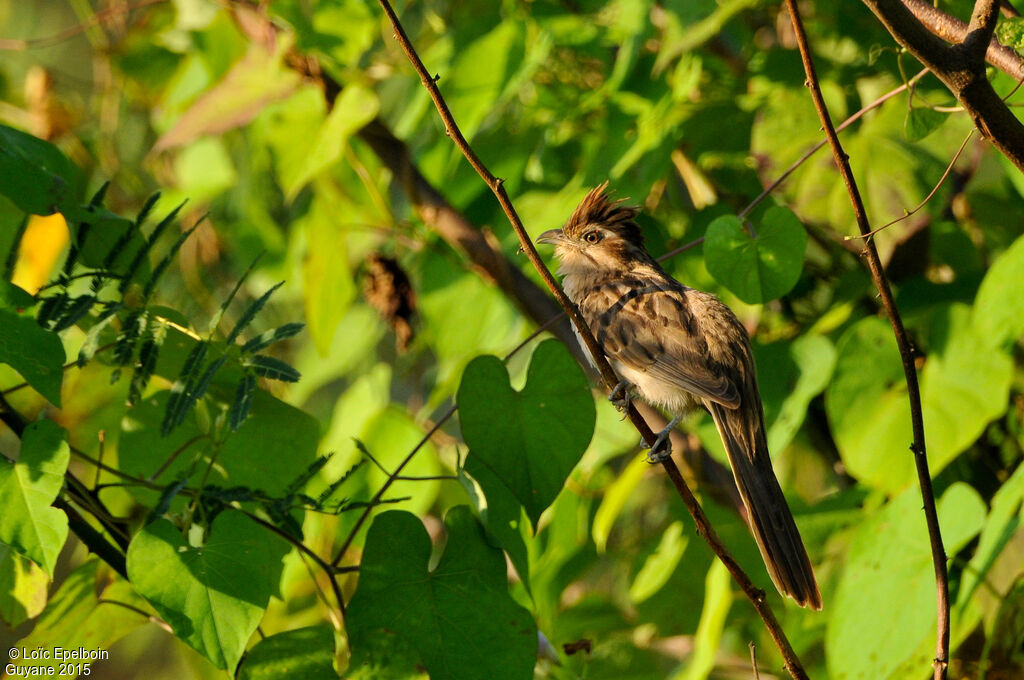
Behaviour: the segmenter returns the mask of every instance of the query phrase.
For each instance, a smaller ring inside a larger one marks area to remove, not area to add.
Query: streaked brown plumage
[[[605,192],[607,182],[591,191],[575,210],[563,229],[547,231],[536,240],[555,245],[565,292],[576,303],[617,374],[645,400],[680,415],[700,404],[709,411],[718,429],[729,458],[739,492],[748,511],[748,522],[772,579],[779,591],[794,598],[801,605],[821,610],[821,598],[805,548],[773,470],[767,444],[763,412],[748,334],[731,310],[713,295],[684,286],[669,276],[645,250],[641,231],[634,219],[639,210],[610,199]]]

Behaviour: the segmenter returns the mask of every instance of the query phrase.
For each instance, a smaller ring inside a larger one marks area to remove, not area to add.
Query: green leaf
[[[41,567],[52,577],[57,558],[67,538],[68,530],[67,518],[63,512],[51,507],[62,487],[70,455],[64,430],[51,420],[41,420],[29,425],[23,433],[21,454],[17,462],[12,464],[0,458],[0,505],[3,509],[0,519],[0,541],[9,545]]]
[[[1024,466],[1018,466],[1016,472],[998,489],[991,502],[991,511],[986,519],[977,548],[968,565],[964,570],[957,599],[957,609],[962,611],[986,576],[1001,552],[1017,531],[1024,518],[1020,513],[1024,492]]]
[[[682,558],[689,541],[689,537],[683,534],[683,523],[675,520],[664,532],[655,551],[649,555],[634,579],[629,591],[630,600],[635,603],[639,603],[651,597],[667,583]],[[647,465],[643,458],[637,458],[642,462]]]
[[[337,680],[338,674],[334,669],[334,634],[331,628],[326,626],[311,626],[279,633],[265,638],[248,651],[238,673],[238,680]]]
[[[761,225],[756,230],[757,236],[751,239],[738,218],[730,215],[717,218],[708,226],[704,248],[704,259],[709,272],[720,283],[728,288],[745,302],[752,304],[767,302],[787,294],[796,283],[802,271],[807,235],[798,218],[788,209],[776,206],[768,210]]]
[[[790,443],[804,421],[810,401],[825,389],[832,375],[836,360],[836,351],[830,340],[824,336],[813,334],[800,336],[791,342],[779,342],[768,345],[753,345],[768,432],[769,451],[776,453],[781,451]]]
[[[0,363],[6,363],[16,370],[39,393],[57,407],[61,407],[61,385],[63,377],[63,367],[66,357],[62,343],[58,335],[41,327],[33,318],[20,315],[7,309],[0,308]]]
[[[232,344],[262,309],[276,290],[282,286],[285,282],[281,281],[269,289],[259,298],[251,303],[239,319],[232,330],[229,334],[226,341],[228,345]]]
[[[929,658],[915,658],[919,643],[934,636],[935,581],[930,549],[919,488],[909,488],[864,523],[851,542],[833,602],[829,606],[824,648],[830,677],[839,680],[903,680],[930,668]],[[947,554],[953,555],[976,535],[985,520],[985,504],[977,493],[965,483],[957,482],[947,490],[938,505],[939,521]]]
[[[950,118],[947,114],[925,107],[914,107],[909,110],[905,121],[904,132],[907,140],[911,142],[917,142],[925,138],[944,124]]]
[[[471,140],[488,113],[494,111],[495,104],[506,80],[523,56],[523,26],[519,21],[509,20],[500,24],[487,34],[460,50],[450,72],[444,79],[441,85],[450,108],[465,137]]]
[[[834,374],[825,394],[825,403],[828,420],[842,460],[850,475],[873,487],[892,492],[902,489],[914,475],[914,462],[909,447],[912,441],[909,407],[903,368],[893,334],[888,324],[875,316],[862,320],[848,328],[836,345],[837,358]]]
[[[17,285],[0,279],[0,310],[6,310],[20,315],[27,309],[35,304],[35,298]]]
[[[1020,236],[992,264],[981,283],[974,304],[972,323],[987,346],[994,348],[1004,348],[1016,342],[1024,333],[1024,288],[1021,284],[1021,273],[1024,269],[1024,236]]]
[[[58,211],[68,214],[77,212],[77,199],[83,180],[80,170],[59,150],[49,143],[19,130],[0,124],[0,192],[26,213],[48,215]]]
[[[249,418],[221,444],[208,479],[209,485],[238,486],[261,490],[273,496],[281,495],[291,480],[299,476],[315,458],[319,436],[319,425],[315,418],[261,390],[256,389]],[[121,468],[125,473],[147,477],[156,473],[172,456],[176,456],[157,480],[161,484],[181,476],[187,476],[192,484],[197,484],[211,461],[213,442],[198,426],[195,415],[191,414],[167,437],[161,435],[160,426],[170,392],[162,391],[149,396],[127,411],[122,421],[119,449]],[[147,505],[153,505],[159,495],[154,490],[132,487],[130,492]]]
[[[146,526],[133,539],[127,552],[127,566],[130,580],[135,588],[172,628],[177,636],[202,654],[218,667],[232,671],[238,663],[249,639],[258,626],[271,595],[277,590],[282,568],[282,559],[290,548],[289,544],[237,511],[227,510],[218,516],[210,529],[209,539],[200,547],[190,546],[171,522],[160,518]]]
[[[470,495],[489,536],[495,544],[505,550],[520,579],[527,591],[531,593],[530,562],[522,531],[523,509],[519,502],[509,493],[503,492],[501,483],[487,467],[481,466],[474,471],[476,476],[471,479],[466,473],[465,468],[460,468],[457,473],[460,482]],[[480,489],[491,489],[491,494],[484,499],[480,499],[474,480]]]
[[[433,680],[532,679],[537,652],[537,629],[529,613],[509,596],[504,555],[487,543],[483,530],[467,506],[458,506],[449,511],[444,521],[448,535],[443,554],[434,569],[429,569],[432,548],[430,538],[418,517],[404,511],[388,511],[376,517],[368,533],[357,589],[350,602],[346,621],[353,653],[348,675],[366,671],[371,678],[374,667],[389,665],[391,648],[414,650]]]
[[[203,135],[220,134],[244,125],[250,121],[268,104],[286,98],[297,88],[301,81],[298,73],[282,65],[282,58],[289,46],[286,40],[279,42],[278,49],[273,53],[267,51],[257,42],[251,43],[247,54],[231,68],[221,81],[211,88],[196,101],[175,124],[172,129],[159,138],[154,147],[155,152],[187,144]]]
[[[254,375],[247,372],[237,386],[235,398],[231,405],[229,412],[229,425],[232,430],[237,430],[246,419],[251,408],[254,395],[257,385],[257,381]]]
[[[304,229],[307,247],[303,263],[304,307],[310,335],[317,351],[321,356],[327,356],[339,324],[347,312],[356,295],[356,289],[349,263],[345,234],[337,218],[335,189],[327,189],[323,192],[318,191],[306,216],[299,222]],[[326,183],[317,183],[318,190],[327,187]]]
[[[715,667],[715,658],[721,645],[727,617],[733,600],[731,576],[723,563],[717,560],[712,563],[705,580],[705,592],[704,605],[694,639],[694,652],[685,667],[679,672],[671,676],[672,680],[704,680],[710,676]]]
[[[928,458],[932,475],[936,475],[962,451],[973,444],[983,433],[989,422],[1002,415],[1010,402],[1010,389],[1014,371],[1013,359],[1004,352],[990,348],[985,337],[973,325],[970,307],[959,303],[941,306],[934,311],[932,323],[940,327],[945,337],[944,343],[933,348],[921,374],[923,417],[928,447]],[[938,339],[938,331],[932,335]]]
[[[112,578],[107,571],[100,576],[100,561],[91,558],[70,573],[51,598],[28,636],[19,641],[18,645],[30,650],[39,648],[53,650],[57,647],[72,650],[82,647],[91,650],[109,650],[117,640],[148,623],[147,618],[122,605],[147,610],[147,605],[135,592],[128,582],[118,577]],[[40,660],[20,659],[17,664],[21,668],[41,668]],[[68,678],[58,675],[59,663],[44,664],[53,668],[55,673],[32,677]]]
[[[246,353],[260,351],[271,345],[294,336],[300,332],[305,328],[305,324],[298,322],[292,322],[267,331],[251,339],[244,344],[241,352]]]
[[[471,449],[465,467],[472,476],[481,467],[487,467],[501,486],[483,489],[489,498],[492,493],[510,493],[522,504],[535,527],[541,513],[557,496],[570,472],[580,459],[593,435],[596,411],[586,378],[563,345],[554,340],[548,340],[537,346],[531,359],[525,387],[519,392],[512,389],[505,365],[494,356],[483,356],[473,360],[465,370],[457,395],[463,438]]]
[[[245,358],[243,365],[250,367],[256,375],[270,379],[288,382],[298,382],[302,375],[295,369],[283,361],[266,355],[253,355]]]
[[[34,618],[42,612],[46,605],[50,580],[44,571],[33,562],[20,556],[11,546],[0,543],[0,618],[13,629],[28,619]]]
[[[996,32],[999,42],[1018,51],[1024,50],[1024,18],[1020,17],[1005,17],[1001,17],[996,27]]]
[[[350,84],[345,87],[335,101],[333,107],[317,133],[316,139],[304,163],[294,175],[289,176],[283,187],[287,200],[291,201],[306,184],[318,174],[328,168],[340,159],[350,137],[376,116],[380,106],[379,100],[373,91],[357,84]]]
[[[613,525],[625,506],[627,501],[632,495],[650,467],[643,456],[636,456],[607,488],[595,514],[592,526],[592,534],[595,545],[599,553],[604,553]]]

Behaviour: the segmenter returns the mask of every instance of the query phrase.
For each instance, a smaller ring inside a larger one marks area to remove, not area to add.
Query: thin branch
[[[775,180],[770,184],[747,206],[737,215],[741,219],[745,218],[756,206],[782,183],[797,169],[813,155],[827,144],[827,140],[823,139],[811,147],[799,158],[795,161]],[[837,132],[844,130],[872,110],[877,108],[890,99],[912,87],[930,71],[924,69],[898,87],[882,95],[853,114],[835,128]]]
[[[194,436],[179,446],[175,451],[170,454],[164,462],[160,465],[156,471],[147,478],[146,482],[153,482],[165,472],[168,467],[173,463],[176,458],[193,444],[201,440],[211,438],[208,434],[202,433]]]
[[[244,509],[237,508],[255,522],[266,528],[297,548],[302,553],[309,557],[328,577],[342,617],[345,615],[345,604],[339,586],[335,577],[336,571],[333,565],[329,564],[301,541],[275,525]]]
[[[601,348],[574,304],[569,299],[541,260],[509,198],[501,180],[492,175],[464,138],[438,88],[435,80],[427,71],[388,0],[379,0],[380,5],[392,24],[396,39],[409,59],[431,97],[445,125],[446,132],[494,194],[519,238],[522,249],[572,321],[600,372],[607,389],[611,390],[619,381],[608,363]],[[670,458],[661,463],[693,516],[698,532],[706,540],[754,605],[780,650],[787,669],[794,678],[807,678],[806,673],[767,603],[763,592],[756,588],[716,535],[701,507],[681,476],[675,462]],[[628,405],[627,416],[647,442],[654,441],[655,436],[650,427],[633,405]]]
[[[978,0],[971,26],[966,26],[960,44],[949,46],[921,23],[901,0],[863,0],[894,38],[937,76],[963,106],[982,135],[1019,169],[1024,172],[1024,125],[1005,104],[988,81],[985,70],[985,59],[992,50],[982,50],[994,19],[990,7],[994,0]],[[1017,80],[1024,76],[1024,66],[1011,73]]]
[[[418,452],[451,416],[456,412],[457,406],[453,404],[431,428],[398,465],[385,481],[369,502],[349,533],[345,541],[329,565],[336,569],[340,561],[349,548],[374,507],[378,505],[389,487],[396,481],[399,474]]]
[[[97,601],[98,604],[108,604],[115,605],[134,612],[145,618],[173,635],[174,631],[168,623],[159,617],[151,614],[133,605],[120,601],[103,598],[99,598]]]
[[[133,10],[168,1],[166,0],[141,0],[137,3],[112,5],[103,10],[97,12],[87,21],[76,24],[50,36],[30,39],[20,39],[0,38],[0,50],[17,51],[22,51],[32,48],[38,48],[52,46],[83,33],[93,27],[101,24],[110,17],[129,12]]]
[[[949,602],[946,557],[938,521],[926,451],[920,392],[912,347],[894,300],[889,284],[881,264],[873,239],[867,239],[865,248],[869,269],[891,323],[898,344],[908,389],[913,433],[913,451],[922,495],[931,548],[937,591],[937,631],[936,654],[933,664],[935,680],[944,680],[948,664],[949,644]],[[862,199],[851,168],[848,155],[844,152],[821,92],[803,23],[795,0],[786,0],[807,78],[807,84],[827,138],[832,149],[835,162],[846,186],[860,232],[865,235],[871,231]]]
[[[29,382],[26,381],[0,391],[0,394],[5,396],[29,386]],[[63,365],[61,370],[66,371],[79,365],[77,359]],[[97,349],[94,354],[98,354],[115,346],[116,342],[112,342]]]
[[[948,177],[957,161],[976,131],[973,128],[967,135],[952,159],[941,177],[926,197],[913,209],[905,212],[905,214],[865,234],[844,237],[844,240],[861,239],[865,239],[875,235],[883,230],[900,222],[912,216],[922,208],[931,200]]]

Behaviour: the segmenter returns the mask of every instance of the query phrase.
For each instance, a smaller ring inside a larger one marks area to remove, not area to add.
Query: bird
[[[683,285],[667,273],[646,249],[641,228],[635,220],[641,209],[623,204],[626,199],[612,200],[605,181],[586,195],[561,229],[552,229],[535,238],[537,243],[554,245],[564,291],[577,308],[620,379],[610,398],[619,408],[627,408],[633,392],[643,400],[674,415],[671,422],[649,446],[649,462],[664,462],[671,454],[670,432],[685,414],[701,406],[710,413],[724,445],[751,530],[771,578],[779,592],[794,599],[799,605],[820,611],[823,602],[808,555],[771,463],[763,412],[749,335],[732,310],[714,295]],[[585,355],[594,362],[582,340]]]

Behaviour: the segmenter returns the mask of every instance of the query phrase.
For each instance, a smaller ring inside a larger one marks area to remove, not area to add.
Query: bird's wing
[[[714,365],[709,355],[706,342],[690,307],[684,288],[659,281],[625,279],[606,283],[593,289],[581,302],[579,306],[596,337],[609,357],[636,370],[645,372],[652,378],[730,408],[739,407],[739,388],[726,372]]]

